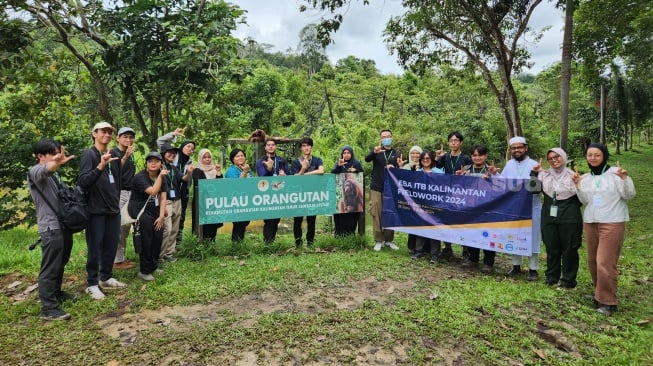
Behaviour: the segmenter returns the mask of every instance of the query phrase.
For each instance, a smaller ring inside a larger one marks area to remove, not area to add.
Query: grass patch
[[[114,272],[117,278],[129,284],[128,289],[109,294],[104,302],[94,302],[84,295],[86,249],[83,235],[76,234],[71,261],[66,268],[64,288],[78,297],[62,306],[73,315],[72,321],[43,323],[38,320],[39,307],[37,293],[27,291],[36,281],[40,260],[40,250],[28,251],[26,247],[38,237],[33,228],[22,227],[0,233],[0,283],[3,294],[0,298],[0,364],[106,364],[112,360],[122,364],[268,364],[272,363],[353,364],[450,364],[459,360],[467,364],[513,365],[517,364],[600,365],[653,364],[650,348],[653,338],[650,321],[653,317],[651,270],[653,263],[650,247],[653,237],[650,232],[653,171],[650,161],[653,149],[647,145],[617,157],[636,182],[637,196],[630,204],[631,221],[627,226],[626,242],[619,264],[620,311],[610,318],[598,314],[582,296],[592,291],[583,247],[577,289],[562,290],[535,283],[504,278],[500,272],[508,268],[509,258],[499,255],[496,273],[488,276],[462,270],[454,263],[433,266],[424,261],[411,261],[404,247],[398,251],[371,251],[371,239],[358,237],[334,238],[328,233],[317,234],[315,249],[295,249],[291,234],[281,234],[274,245],[263,245],[260,231],[251,230],[242,244],[232,244],[228,233],[220,233],[215,243],[201,243],[186,235],[178,262],[166,265],[165,273],[149,284],[136,279],[136,270]],[[327,218],[319,217],[319,229],[329,228]],[[404,244],[407,236],[397,233],[397,243]],[[129,259],[137,259],[130,247]]]

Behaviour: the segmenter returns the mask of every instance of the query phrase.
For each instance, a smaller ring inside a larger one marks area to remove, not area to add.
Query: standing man
[[[515,136],[509,140],[509,145],[512,157],[506,164],[501,174],[501,177],[517,179],[529,179],[531,170],[539,163],[528,156],[528,145],[525,138],[520,136]],[[542,204],[539,195],[534,194],[532,198],[532,221],[533,225],[532,236],[532,254],[529,258],[529,270],[527,278],[528,281],[536,281],[539,277],[537,270],[539,269],[539,261],[538,259],[540,250],[541,232],[540,228]],[[521,268],[522,256],[516,255],[512,255],[512,267],[506,274],[506,276],[515,277],[521,274]]]
[[[135,131],[129,127],[123,127],[118,132],[117,142],[118,146],[112,149],[111,153],[120,157],[121,171],[121,187],[119,204],[121,209],[126,204],[128,204],[130,198],[133,178],[136,172],[136,169],[133,155],[134,149]],[[134,263],[130,261],[125,257],[126,247],[126,240],[132,224],[121,225],[120,235],[113,267],[115,269],[130,269],[135,267]]]
[[[374,147],[370,153],[365,157],[365,161],[373,163],[370,187],[370,213],[372,217],[373,227],[373,232],[375,243],[374,250],[379,251],[385,246],[389,247],[393,250],[399,250],[398,246],[393,242],[394,236],[394,231],[385,229],[382,229],[382,208],[384,184],[385,169],[399,167],[397,160],[400,156],[400,153],[392,148],[392,131],[385,129],[380,132],[380,145]]]
[[[182,214],[182,199],[181,190],[182,184],[189,181],[192,174],[192,165],[183,176],[179,169],[174,165],[174,161],[178,154],[178,149],[167,143],[161,146],[161,154],[163,158],[163,168],[169,172],[164,177],[167,181],[168,190],[167,194],[166,207],[167,215],[164,221],[164,231],[159,260],[164,261],[174,262],[178,259],[174,255],[176,251],[177,236],[180,229],[180,225]]]
[[[265,148],[266,154],[256,162],[256,172],[259,177],[270,176],[284,176],[289,174],[288,165],[286,160],[276,155],[277,144],[275,140],[269,137],[268,137],[265,144]],[[280,218],[275,218],[273,219],[264,219],[263,233],[264,241],[267,245],[273,243],[276,237]]]
[[[80,161],[80,171],[78,177],[78,184],[87,194],[87,206],[90,216],[86,234],[87,249],[88,253],[86,266],[88,286],[86,292],[95,300],[102,300],[105,296],[100,287],[105,290],[127,287],[125,284],[113,278],[113,266],[120,234],[120,210],[121,170],[120,157],[109,151],[108,146],[116,129],[106,122],[99,122],[92,128],[92,136],[94,140],[94,145],[83,152]]]
[[[35,205],[38,225],[38,231],[41,243],[42,255],[41,265],[38,280],[38,289],[41,306],[40,320],[67,320],[72,316],[60,309],[58,302],[72,298],[73,296],[62,291],[62,285],[64,269],[69,260],[73,244],[72,233],[65,229],[59,221],[56,210],[60,209],[58,200],[59,178],[56,172],[60,166],[65,164],[75,156],[65,156],[64,148],[52,140],[44,139],[37,142],[32,149],[39,162],[29,169],[27,185]]]
[[[461,171],[462,167],[473,164],[471,158],[467,155],[463,154],[461,149],[464,138],[460,132],[454,131],[447,136],[450,152],[445,152],[441,145],[441,150],[436,151],[437,160],[436,160],[435,165],[437,168],[444,169],[445,174],[456,174],[456,172]],[[450,242],[444,242],[445,246],[440,256],[446,259],[450,259],[454,257],[452,248]],[[463,264],[468,264],[468,248],[463,245]],[[439,246],[439,241],[435,244]]]
[[[294,175],[324,174],[323,160],[318,157],[312,156],[313,140],[308,137],[303,137],[300,141],[300,147],[302,155],[292,162],[292,170]],[[314,242],[316,215],[306,216],[307,226],[307,231],[306,238],[308,247],[312,246]],[[294,217],[293,230],[295,242],[297,248],[301,247],[302,243],[302,227],[303,217]]]

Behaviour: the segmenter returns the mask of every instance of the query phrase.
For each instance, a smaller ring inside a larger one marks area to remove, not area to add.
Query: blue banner
[[[385,228],[472,247],[519,255],[530,255],[532,251],[532,194],[526,190],[529,179],[508,179],[500,177],[485,178],[442,174],[427,174],[423,172],[398,169],[386,169],[383,199],[382,226]]]

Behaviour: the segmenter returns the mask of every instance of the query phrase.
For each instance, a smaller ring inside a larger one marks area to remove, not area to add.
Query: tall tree
[[[302,29],[299,35],[300,41],[298,46],[298,50],[302,64],[307,68],[307,75],[309,79],[317,72],[319,71],[324,63],[328,62],[328,57],[326,56],[325,47],[319,42],[317,30],[315,24],[309,24]]]
[[[564,8],[565,10],[565,15],[561,63],[560,88],[560,147],[567,152],[568,133],[569,127],[569,103],[571,80],[572,46],[573,34],[573,17],[575,6],[575,0],[565,0]]]
[[[541,0],[500,0],[479,2],[474,0],[403,0],[406,14],[391,19],[386,26],[385,37],[392,51],[397,53],[401,64],[418,72],[443,64],[456,65],[480,71],[493,94],[503,114],[507,138],[523,134],[518,107],[518,100],[511,78],[512,72],[519,71],[528,64],[529,52],[518,42],[529,29],[528,23],[534,10]],[[343,14],[335,12],[353,0],[304,0],[314,8],[330,11],[334,15],[329,19],[323,19],[317,29],[325,43],[330,42],[329,32],[337,31],[343,19]],[[307,10],[305,5],[299,11]],[[362,0],[366,5],[370,0]],[[537,34],[536,39],[542,36]]]

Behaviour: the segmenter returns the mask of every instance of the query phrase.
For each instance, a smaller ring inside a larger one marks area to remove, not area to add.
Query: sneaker
[[[600,303],[595,299],[594,294],[588,294],[583,296],[585,300],[591,301],[594,306],[596,307],[600,306]]]
[[[163,274],[164,272],[164,270],[160,268],[156,268],[158,269],[155,269],[154,273],[159,274]]]
[[[127,287],[127,285],[126,284],[119,281],[112,277],[112,278],[109,279],[105,281],[100,281],[99,284],[100,287],[105,290],[109,290],[114,289]]]
[[[138,277],[145,281],[153,281],[155,278],[150,274],[143,274],[142,272],[138,272]]]
[[[613,314],[613,313],[617,311],[617,305],[600,305],[602,306],[595,310],[601,314],[608,316]]]
[[[91,286],[87,287],[86,292],[88,294],[95,300],[101,300],[105,298],[104,294],[100,289],[98,285],[93,285],[95,286]]]
[[[387,241],[383,244],[393,250],[399,250],[399,248],[394,242],[390,241]]]
[[[135,267],[135,263],[125,260],[126,261],[115,263],[114,262],[113,269],[123,270],[126,270],[131,269]]]
[[[376,242],[374,247],[374,251],[379,251],[383,248],[384,244],[383,242]]]
[[[454,256],[453,251],[451,247],[445,247],[441,253],[440,257],[443,259],[448,260],[450,260],[454,258]]]
[[[467,257],[463,257],[463,259],[461,265],[462,268],[474,268],[478,266],[478,262],[474,262]]]
[[[439,263],[439,255],[435,254],[434,253],[431,257],[430,262],[431,264],[435,264],[434,265]]]
[[[553,286],[557,285],[559,281],[558,280],[550,279],[546,279],[545,282],[546,285],[549,286]]]
[[[537,271],[538,270],[529,270],[527,278],[527,281],[536,281],[539,279],[539,275]]]
[[[56,296],[56,298],[58,302],[62,302],[72,300],[76,299],[75,298],[75,296],[67,292],[63,291],[59,291]]]
[[[416,260],[420,259],[426,256],[427,255],[423,252],[415,252],[411,257],[411,259]]]
[[[480,272],[486,274],[488,274],[492,272],[493,268],[493,266],[485,264],[480,268]]]
[[[175,257],[171,255],[169,256],[165,256],[164,259],[165,261],[172,262],[176,262],[178,259]]]
[[[42,311],[40,315],[40,320],[46,321],[50,321],[67,320],[71,318],[71,315],[57,308],[57,309],[48,310],[46,311]]]
[[[510,277],[516,277],[521,275],[521,266],[517,265],[513,265],[511,269],[507,272],[506,271],[505,276]]]

